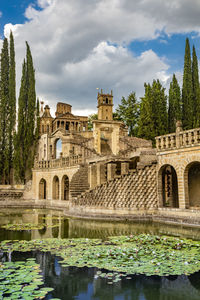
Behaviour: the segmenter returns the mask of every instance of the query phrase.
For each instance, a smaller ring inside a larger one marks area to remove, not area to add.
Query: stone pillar
[[[95,164],[93,165],[91,165],[89,166],[88,179],[90,187],[90,189],[92,189],[96,187],[97,185],[97,165]]]
[[[178,182],[178,190],[179,204],[179,208],[183,209],[188,208],[189,208],[189,204],[188,187],[188,180],[186,174],[184,177],[183,171],[178,173],[177,172]]]
[[[124,162],[122,163],[121,164],[121,175],[128,174],[129,170],[129,163],[125,162]]]
[[[112,163],[108,163],[107,166],[107,179],[108,181],[114,179],[116,174],[116,164]]]
[[[97,185],[101,185],[101,184],[106,182],[105,169],[105,164],[103,163],[98,163],[97,166]]]

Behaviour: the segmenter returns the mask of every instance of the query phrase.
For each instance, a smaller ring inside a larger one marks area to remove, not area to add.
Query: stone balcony
[[[180,130],[179,126],[176,131],[176,133],[173,133],[161,136],[156,137],[156,145],[157,151],[166,151],[183,148],[191,147],[200,145],[200,128],[199,128],[192,129],[184,131]]]
[[[72,155],[74,156],[62,157],[58,159],[46,160],[39,161],[35,161],[34,165],[34,169],[54,169],[66,167],[70,167],[75,166],[81,164],[83,160],[82,159],[82,155]]]

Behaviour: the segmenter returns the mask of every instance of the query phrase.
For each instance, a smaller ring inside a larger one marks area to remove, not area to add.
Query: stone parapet
[[[156,147],[158,152],[160,151],[164,151],[183,148],[199,145],[200,145],[200,128],[194,128],[196,129],[192,129],[184,131],[178,131],[175,133],[173,133],[161,136],[156,137]]]
[[[47,160],[39,161],[35,161],[34,168],[35,169],[52,169],[65,167],[69,167],[78,165],[82,163],[82,155],[72,155],[74,156],[62,157],[58,159]]]

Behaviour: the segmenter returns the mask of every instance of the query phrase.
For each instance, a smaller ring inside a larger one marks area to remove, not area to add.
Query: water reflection
[[[36,251],[38,252],[33,252],[23,253],[23,256],[18,252],[12,254],[12,259],[13,261],[31,257],[35,257],[38,264],[40,264],[45,283],[45,286],[53,287],[54,291],[45,298],[50,299],[56,297],[65,300],[65,299],[70,300],[74,299],[79,300],[181,300],[185,299],[190,300],[200,300],[200,272],[189,276],[184,275],[178,276],[161,277],[155,276],[150,277],[141,275],[130,276],[130,280],[124,278],[119,282],[109,285],[107,279],[98,277],[96,279],[97,268],[85,268],[70,267],[64,268],[60,265],[58,257],[49,253],[43,253]],[[9,260],[8,255],[4,254],[4,261]]]
[[[180,300],[184,299],[191,300],[200,300],[200,272],[194,274],[190,276],[183,275],[179,276],[160,277],[156,276],[131,276],[130,280],[124,278],[119,282],[109,285],[106,278],[96,278],[97,268],[81,268],[73,267],[63,268],[59,262],[59,258],[47,252],[43,253],[38,251],[23,253],[17,252],[8,254],[4,253],[0,253],[0,261],[19,260],[23,260],[29,257],[35,257],[41,268],[44,278],[46,286],[53,287],[54,291],[45,299],[57,298],[71,300],[156,300]],[[23,240],[50,238],[73,238],[77,237],[100,238],[106,238],[107,236],[136,234],[145,233],[164,235],[163,234],[186,237],[200,240],[200,229],[177,226],[162,225],[157,223],[109,222],[64,218],[61,212],[57,211],[43,210],[18,210],[2,210],[0,214],[0,225],[20,223],[27,223],[40,224],[44,225],[44,229],[24,231],[11,231],[0,228],[0,240],[11,239],[25,239]]]
[[[33,239],[56,238],[77,238],[81,237],[96,238],[105,238],[108,236],[123,235],[147,233],[161,235],[169,235],[185,237],[200,240],[200,229],[196,228],[180,226],[173,226],[164,224],[145,222],[120,222],[85,220],[76,219],[64,217],[60,211],[40,210],[37,209],[33,210],[22,210],[18,211],[16,210],[5,210],[0,213],[0,225],[20,223],[27,223],[40,224],[44,225],[44,228],[35,230],[23,231],[10,231],[0,228],[0,240],[9,239],[21,239],[28,240]]]

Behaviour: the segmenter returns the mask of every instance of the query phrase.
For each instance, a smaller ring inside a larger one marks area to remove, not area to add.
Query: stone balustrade
[[[156,137],[156,147],[158,151],[164,151],[183,148],[188,147],[194,146],[196,145],[200,145],[200,128],[194,128],[196,129],[191,129],[186,131],[182,131],[165,135]]]
[[[58,159],[47,160],[39,161],[35,161],[34,168],[35,169],[53,169],[65,167],[69,167],[78,165],[82,163],[82,155],[72,155],[74,156],[62,157]]]

